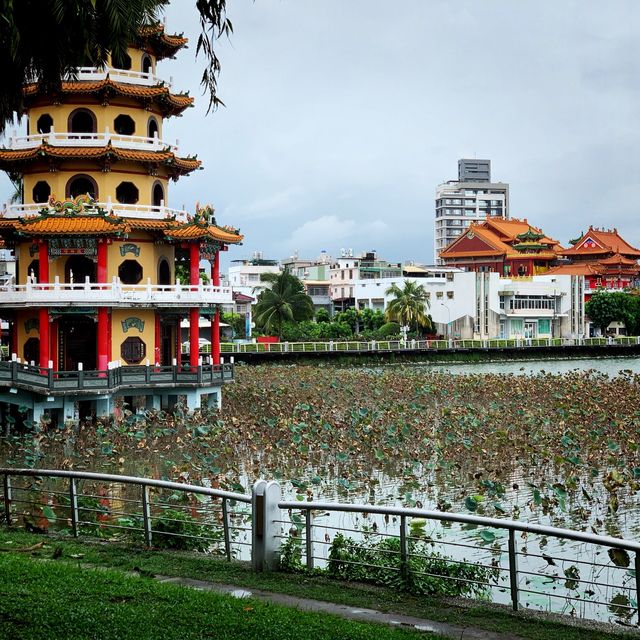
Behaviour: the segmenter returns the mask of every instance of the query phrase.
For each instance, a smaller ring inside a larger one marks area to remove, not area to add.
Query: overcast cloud
[[[190,49],[160,66],[159,74],[173,77],[176,90],[190,89],[198,106],[165,126],[165,137],[178,137],[184,154],[197,153],[205,169],[171,186],[171,205],[192,207],[196,200],[214,203],[219,223],[238,225],[246,236],[245,246],[229,251],[228,258],[244,257],[259,249],[268,257],[282,258],[295,252],[314,257],[323,249],[335,256],[343,246],[357,251],[375,249],[388,260],[433,261],[434,190],[438,183],[456,177],[459,157],[491,158],[494,179],[510,183],[512,216],[525,217],[565,244],[590,224],[617,227],[635,246],[640,246],[637,212],[640,201],[640,123],[638,104],[640,68],[640,3],[636,0],[456,0],[397,0],[229,0],[229,14],[236,30],[230,43],[221,44],[220,95],[227,107],[205,117],[206,101],[198,87],[204,61],[194,62],[198,23],[193,0],[174,0],[167,13],[168,30],[183,31],[192,39]]]

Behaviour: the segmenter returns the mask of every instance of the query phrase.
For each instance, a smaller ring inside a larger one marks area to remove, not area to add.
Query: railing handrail
[[[142,136],[116,133],[107,128],[102,132],[62,132],[52,131],[48,133],[28,134],[18,136],[14,135],[10,136],[8,148],[13,149],[23,149],[35,147],[46,141],[50,146],[84,146],[85,142],[108,144],[110,141],[114,147],[129,148],[151,147],[155,149],[169,149],[174,152],[178,153],[178,140],[174,144],[156,136]]]
[[[207,487],[171,481],[133,476],[66,470],[32,469],[22,468],[18,469],[8,468],[0,468],[0,475],[20,476],[41,477],[39,476],[69,478],[130,484],[176,490],[232,500],[245,503],[251,503],[251,496]]]
[[[190,213],[184,210],[172,208],[162,205],[125,204],[108,200],[105,202],[94,202],[97,214],[97,207],[122,217],[139,218],[164,219],[175,216],[176,220],[180,222],[186,222]],[[18,218],[28,215],[38,215],[42,209],[49,209],[47,202],[43,203],[23,204],[5,204],[1,214],[3,218]],[[92,209],[87,209],[84,213],[89,214],[93,213]]]
[[[220,345],[224,352],[236,355],[248,353],[295,354],[321,352],[334,352],[339,353],[352,352],[365,353],[385,351],[419,351],[480,349],[485,350],[495,349],[499,350],[513,348],[554,348],[587,346],[640,346],[640,336],[617,336],[615,337],[581,337],[487,338],[443,338],[403,340],[349,340],[259,343],[255,342],[243,343],[224,342]]]
[[[168,87],[171,87],[172,82],[163,80],[152,72],[146,72],[120,69],[108,66],[102,67],[97,67],[85,66],[77,68],[76,79],[81,81],[88,78],[93,79],[97,77],[103,79],[108,76],[113,79],[124,78],[134,84],[141,84],[147,86],[152,85],[163,84]],[[72,80],[73,74],[67,74],[66,81]]]
[[[214,285],[210,283],[203,283],[195,285],[187,284],[164,285],[154,284],[124,284],[118,281],[112,281],[103,283],[89,282],[84,281],[71,283],[57,282],[30,282],[20,285],[12,283],[0,286],[0,290],[5,292],[38,291],[46,292],[53,291],[59,292],[64,291],[111,291],[134,292],[140,291],[163,292],[219,292],[226,293],[232,290],[229,286]]]
[[[623,549],[635,552],[640,552],[640,543],[613,537],[549,526],[504,519],[492,518],[481,516],[436,511],[414,508],[366,505],[357,505],[342,503],[312,502],[299,501],[282,501],[277,504],[282,509],[310,511],[323,511],[358,512],[381,515],[398,516],[485,526],[489,527],[550,536],[582,542]]]

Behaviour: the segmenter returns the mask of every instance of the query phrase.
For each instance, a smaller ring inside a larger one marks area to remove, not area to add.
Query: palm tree
[[[273,333],[281,337],[283,322],[297,322],[311,319],[314,313],[312,300],[305,292],[302,282],[286,270],[281,273],[269,273],[261,275],[261,281],[271,284],[269,288],[260,293],[254,312],[255,323],[265,331]]]
[[[431,323],[430,319],[426,312],[429,308],[429,297],[423,285],[419,285],[414,281],[405,281],[403,289],[394,283],[386,290],[385,295],[394,297],[389,303],[385,312],[388,321],[396,321],[402,325],[413,326],[417,333],[420,326],[430,327]]]
[[[168,0],[0,0],[0,68],[2,72],[2,88],[0,92],[0,134],[12,120],[13,112],[22,113],[22,86],[24,82],[38,83],[54,90],[59,87],[64,76],[80,66],[103,66],[110,52],[115,60],[122,60],[129,44],[135,42],[142,26],[157,23]],[[232,34],[232,25],[226,16],[226,0],[194,0],[200,17],[201,31],[196,48],[196,55],[203,53],[206,64],[201,83],[209,93],[210,109],[221,103],[217,95],[217,82],[220,66],[214,47],[218,38]]]

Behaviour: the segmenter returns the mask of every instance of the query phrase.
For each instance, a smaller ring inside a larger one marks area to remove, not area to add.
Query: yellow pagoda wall
[[[24,346],[26,341],[30,338],[39,338],[39,331],[37,327],[38,315],[37,310],[28,309],[17,312],[16,317],[17,338],[18,348],[17,355],[19,358],[24,359]],[[27,333],[26,328],[25,329],[27,323],[35,324]]]
[[[53,105],[32,107],[29,112],[28,134],[37,134],[37,122],[41,115],[48,114],[53,118],[54,133],[64,133],[68,131],[68,120],[70,113],[79,108],[87,109],[95,115],[96,121],[96,133],[103,133],[108,126],[111,133],[115,132],[114,119],[120,115],[129,115],[135,123],[135,130],[132,135],[147,137],[148,123],[151,117],[155,118],[158,125],[158,136],[162,139],[162,128],[163,120],[161,115],[141,108],[137,102],[126,98],[116,99],[107,106],[102,106],[88,96],[85,100],[76,99],[72,102],[54,106]]]
[[[38,181],[45,181],[51,186],[51,192],[57,199],[61,200],[65,198],[65,191],[68,181],[77,174],[87,175],[94,179],[98,187],[98,200],[105,203],[110,196],[113,203],[117,205],[116,194],[116,189],[121,182],[133,182],[139,190],[138,205],[153,205],[153,188],[156,182],[160,182],[164,188],[165,203],[168,207],[168,180],[166,176],[151,176],[140,170],[140,165],[130,165],[122,163],[114,163],[110,172],[106,173],[96,169],[94,164],[91,169],[87,169],[87,164],[78,163],[76,167],[56,172],[43,171],[24,175],[25,203],[33,203],[33,189]]]
[[[146,351],[145,358],[138,364],[144,364],[147,358],[151,364],[154,364],[155,342],[155,312],[151,309],[118,309],[114,308],[112,311],[112,327],[111,331],[112,339],[112,354],[113,360],[122,360],[121,355],[121,344],[129,337],[138,337],[145,343]],[[123,328],[122,322],[128,318],[136,318],[144,322],[144,327],[142,332],[136,327],[130,326],[126,332]]]

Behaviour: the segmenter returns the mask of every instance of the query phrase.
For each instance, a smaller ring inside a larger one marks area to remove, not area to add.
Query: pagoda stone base
[[[0,392],[0,422],[5,432],[9,431],[10,420],[6,417],[12,415],[17,423],[29,421],[39,422],[42,418],[47,417],[57,424],[76,423],[85,419],[95,418],[118,417],[125,408],[134,413],[140,413],[147,410],[170,410],[180,403],[190,411],[206,407],[221,409],[222,387],[218,385],[193,388],[150,389],[146,388],[132,389],[115,393],[94,395],[71,393],[63,395],[47,396],[20,389]]]

